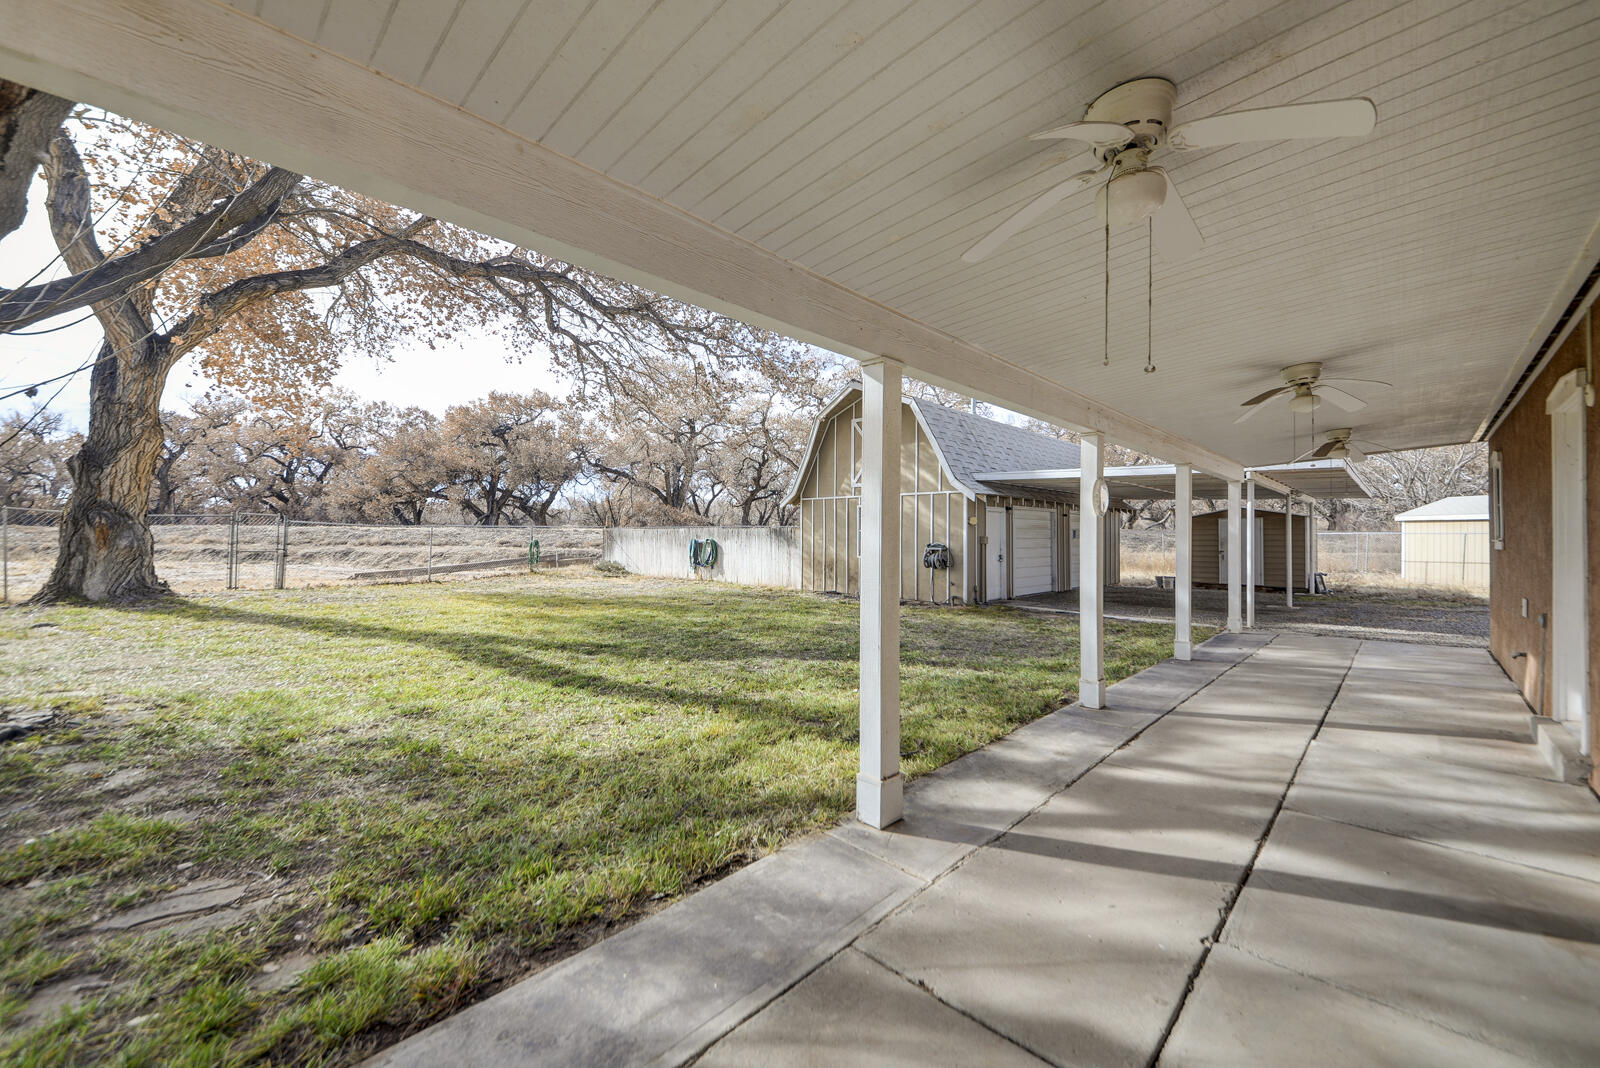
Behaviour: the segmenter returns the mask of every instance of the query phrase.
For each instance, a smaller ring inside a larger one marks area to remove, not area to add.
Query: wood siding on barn
[[[1193,522],[1193,582],[1199,585],[1225,585],[1226,577],[1219,574],[1220,556],[1219,520],[1226,513],[1218,511],[1195,516]],[[1286,564],[1284,538],[1284,516],[1282,512],[1266,510],[1258,506],[1255,513],[1263,527],[1263,574],[1257,577],[1257,588],[1283,589]],[[1307,572],[1305,564],[1305,516],[1297,514],[1294,518],[1294,546],[1295,590],[1307,591]]]
[[[922,426],[908,407],[902,426],[901,459],[901,599],[944,602],[963,600],[969,502],[950,480]],[[802,588],[855,596],[859,594],[859,540],[860,404],[858,399],[825,419],[801,485],[800,506]],[[949,546],[951,567],[931,570],[922,566],[925,545],[936,542]]]

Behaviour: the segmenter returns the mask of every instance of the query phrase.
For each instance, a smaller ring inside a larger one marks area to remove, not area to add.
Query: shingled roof
[[[907,398],[905,403],[912,408],[933,441],[954,481],[975,495],[989,495],[1076,502],[1077,493],[1057,489],[981,481],[975,476],[982,471],[1078,468],[1081,456],[1078,445],[1009,424],[921,399]],[[845,385],[825,404],[807,449],[808,464],[822,421],[839,408],[853,402],[861,387],[858,380]],[[803,467],[791,484],[788,501],[795,502],[804,472]]]
[[[986,471],[1013,471],[1076,468],[1080,465],[1080,451],[1078,445],[1013,425],[914,398],[912,403],[955,480],[976,493],[1012,496],[1064,497],[1075,500],[1075,495],[1019,487],[1001,483],[987,483],[977,478],[978,473]]]

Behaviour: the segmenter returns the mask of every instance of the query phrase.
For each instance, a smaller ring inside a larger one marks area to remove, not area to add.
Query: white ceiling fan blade
[[[1167,262],[1179,262],[1197,253],[1203,245],[1204,240],[1171,178],[1161,168],[1150,168],[1161,173],[1167,184],[1165,200],[1152,218],[1152,236],[1156,249]]]
[[[1329,386],[1324,382],[1319,382],[1315,388],[1317,393],[1347,411],[1356,411],[1367,407],[1367,402],[1333,386]]]
[[[966,251],[961,258],[966,263],[976,263],[990,255],[1009,239],[1028,227],[1066,197],[1086,187],[1092,179],[1103,171],[1103,167],[1079,173],[1045,191],[1014,214]]]
[[[1291,464],[1297,464],[1311,456],[1318,450],[1315,448],[1302,453],[1290,461],[1288,462]]]
[[[1204,148],[1243,142],[1364,136],[1372,132],[1376,121],[1376,109],[1369,100],[1353,99],[1291,105],[1226,113],[1195,120],[1178,126],[1169,134],[1169,144],[1178,149]]]
[[[1376,446],[1379,451],[1388,452],[1393,452],[1406,451],[1390,445],[1370,439],[1361,438],[1363,439],[1351,439],[1354,440],[1360,440],[1365,442],[1370,446]]]
[[[1242,402],[1241,406],[1251,406],[1258,405],[1279,395],[1291,391],[1294,387],[1287,386],[1283,386],[1270,389],[1247,400]]]
[[[1393,388],[1392,383],[1381,381],[1338,376],[1318,379],[1320,383],[1349,383],[1375,386],[1386,388]]]
[[[1096,146],[1125,146],[1133,140],[1133,132],[1127,127],[1117,123],[1085,121],[1080,121],[1030,135],[1028,139],[1036,141],[1041,140],[1072,139]]]
[[[1259,411],[1265,407],[1265,400],[1271,397],[1265,397],[1253,402],[1246,402],[1245,411],[1235,420],[1236,424],[1244,422]],[[1289,391],[1286,389],[1282,389],[1273,391],[1273,395]]]
[[[1366,454],[1361,450],[1353,446],[1346,445],[1347,454],[1345,458],[1349,463],[1362,463],[1366,458]]]

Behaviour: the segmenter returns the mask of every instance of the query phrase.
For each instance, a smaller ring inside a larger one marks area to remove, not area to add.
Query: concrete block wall
[[[799,530],[795,527],[744,527],[684,526],[680,527],[609,528],[605,531],[602,559],[625,566],[632,573],[657,577],[694,578],[745,585],[799,588]],[[717,563],[711,568],[691,569],[688,552],[691,539],[715,539],[720,547]]]

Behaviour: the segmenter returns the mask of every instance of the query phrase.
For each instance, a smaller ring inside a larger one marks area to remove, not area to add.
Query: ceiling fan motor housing
[[[1161,78],[1141,78],[1121,84],[1101,95],[1087,109],[1083,121],[1114,123],[1127,126],[1147,150],[1163,144],[1171,127],[1171,116],[1176,97],[1176,88],[1172,82]],[[1106,158],[1115,154],[1114,149]]]

